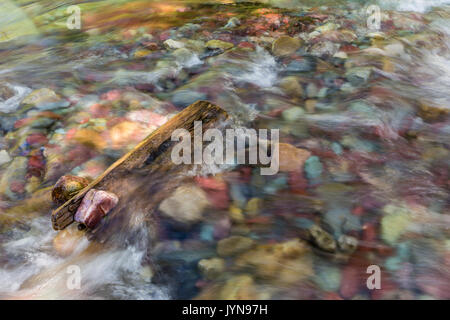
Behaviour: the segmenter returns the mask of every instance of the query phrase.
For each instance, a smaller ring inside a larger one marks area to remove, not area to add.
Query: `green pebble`
[[[308,179],[315,179],[320,177],[323,171],[323,166],[321,162],[320,161],[319,157],[315,156],[311,156],[306,160],[304,168]]]

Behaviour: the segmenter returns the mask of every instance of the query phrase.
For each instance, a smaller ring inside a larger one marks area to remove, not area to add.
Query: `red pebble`
[[[89,228],[94,228],[101,220],[105,216],[117,205],[119,199],[115,194],[100,190],[91,189],[91,190],[87,192],[80,204],[74,217],[75,221],[79,222]]]
[[[27,143],[31,146],[33,147],[45,145],[48,141],[47,137],[43,134],[37,133],[32,133],[34,134],[30,134],[26,139]]]
[[[341,296],[345,299],[350,299],[356,295],[361,289],[363,284],[365,284],[365,280],[362,275],[362,262],[358,259],[351,259],[347,265],[344,268],[342,272],[341,284],[339,292]]]
[[[197,176],[199,177],[195,177],[195,180],[198,185],[203,189],[222,190],[227,190],[227,185],[225,181],[217,179],[213,177],[203,177]]]
[[[10,183],[10,190],[15,193],[24,193],[25,189],[25,184],[23,182],[19,181],[14,181]]]
[[[245,183],[249,183],[251,179],[252,169],[249,167],[241,167],[239,170],[240,175],[239,180],[240,182]]]
[[[297,171],[290,171],[288,177],[288,184],[289,186],[291,191],[298,194],[305,194],[308,183],[307,179],[305,179],[302,173]]]
[[[368,222],[364,224],[362,228],[363,230],[363,240],[367,242],[372,242],[376,241],[377,235],[376,227],[374,223],[370,223]]]
[[[35,156],[31,156],[28,161],[28,167],[30,168],[43,169],[45,166],[45,164],[43,160],[42,156],[37,155]]]
[[[166,32],[162,32],[159,36],[159,37],[161,41],[165,41],[169,39],[170,38],[170,34],[167,30]]]
[[[254,49],[255,47],[252,43],[248,42],[243,41],[245,42],[240,42],[238,45],[238,47],[243,48],[247,48]]]
[[[364,208],[361,206],[355,206],[357,207],[353,208],[352,213],[353,215],[358,216],[363,216],[364,212]]]
[[[89,111],[94,118],[104,118],[108,116],[110,112],[110,108],[109,107],[102,104],[96,103],[89,107]]]
[[[195,177],[195,180],[200,187],[206,192],[213,206],[218,209],[224,209],[228,208],[229,204],[228,187],[225,181],[217,179],[213,177]]]
[[[227,192],[225,191],[206,190],[206,192],[213,206],[214,207],[218,209],[225,209],[229,207],[229,197]]]
[[[101,95],[101,99],[111,101],[119,99],[121,94],[119,90],[111,90],[106,93]]]
[[[34,118],[26,118],[18,120],[14,123],[14,128],[17,129],[25,126],[34,120]]]
[[[360,49],[358,47],[351,45],[342,45],[340,48],[341,51],[348,53],[358,52]]]

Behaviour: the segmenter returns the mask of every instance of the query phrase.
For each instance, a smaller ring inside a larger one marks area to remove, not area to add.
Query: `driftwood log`
[[[107,191],[116,194],[119,198],[119,203],[108,215],[107,219],[94,231],[107,230],[109,234],[121,231],[134,223],[137,218],[136,212],[142,213],[138,217],[147,216],[155,210],[155,206],[186,178],[184,174],[190,165],[175,165],[170,158],[172,148],[177,142],[171,140],[172,131],[183,128],[189,131],[193,142],[194,121],[201,121],[203,131],[224,124],[228,118],[227,113],[219,107],[205,101],[199,101],[184,109],[166,123],[152,133],[134,148],[114,163],[102,174],[69,200],[52,212],[51,220],[54,230],[61,230],[74,222],[74,216],[83,198],[89,190],[94,189]]]

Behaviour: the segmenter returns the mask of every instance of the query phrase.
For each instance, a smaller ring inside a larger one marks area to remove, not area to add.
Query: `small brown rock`
[[[312,258],[310,254],[310,250],[307,244],[297,239],[293,239],[277,244],[269,244],[261,245],[238,256],[235,261],[235,268],[246,270],[252,269],[258,278],[284,285],[292,285],[297,284],[308,277],[314,274]]]
[[[75,195],[81,190],[89,184],[89,182],[86,178],[68,175],[59,178],[52,190],[52,199],[55,204],[59,206],[63,204]]]
[[[241,236],[231,236],[231,237],[223,239],[219,241],[217,247],[217,251],[220,256],[226,257],[235,255],[241,253],[250,249],[254,245],[254,241],[250,238],[245,237]]]
[[[272,54],[278,57],[285,56],[295,53],[301,46],[303,41],[299,38],[294,38],[287,36],[282,36],[274,41],[272,45]]]
[[[81,144],[94,148],[98,150],[102,150],[105,148],[107,144],[105,140],[101,135],[101,134],[94,130],[90,129],[81,129],[76,132],[74,136],[74,140]]]
[[[208,279],[213,279],[219,276],[224,272],[225,268],[225,260],[220,258],[212,258],[210,259],[203,259],[199,261],[198,265],[199,269],[204,276]]]
[[[442,116],[444,116],[450,113],[450,109],[445,107],[446,106],[440,106],[430,103],[426,101],[420,101],[420,110],[419,115],[423,118],[427,120],[433,120],[437,119]]]
[[[313,242],[321,249],[325,251],[331,252],[335,252],[336,250],[336,243],[332,235],[327,232],[320,227],[316,225],[313,225],[309,230],[310,235]]]
[[[304,95],[303,87],[295,76],[290,76],[283,78],[280,83],[280,87],[286,95],[295,98],[302,98]]]
[[[308,113],[314,113],[315,111],[315,107],[317,102],[318,101],[313,99],[309,99],[305,101],[305,108]]]
[[[13,96],[14,96],[15,92],[15,91],[6,84],[4,83],[0,83],[0,100],[7,100]]]

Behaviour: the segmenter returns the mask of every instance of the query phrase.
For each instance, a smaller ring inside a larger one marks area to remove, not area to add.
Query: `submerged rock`
[[[306,161],[311,155],[311,154],[308,150],[297,148],[289,144],[285,143],[279,143],[279,167],[280,171],[284,172],[297,171],[302,171],[302,168]]]
[[[301,46],[303,41],[302,40],[298,38],[294,38],[287,36],[282,36],[274,41],[272,45],[272,54],[278,57],[286,56],[295,53]]]
[[[217,249],[217,253],[221,256],[226,257],[235,255],[241,253],[250,249],[254,245],[254,241],[253,239],[241,236],[231,236],[231,237],[223,239],[218,242]]]
[[[283,111],[282,115],[283,119],[287,121],[292,122],[302,119],[302,118],[305,113],[304,109],[303,109],[300,107],[293,107]]]
[[[188,49],[184,48],[179,48],[174,51],[173,54],[177,62],[181,65],[189,68],[196,65],[201,64],[201,60],[197,57],[197,55]]]
[[[12,200],[16,199],[20,193],[23,193],[25,184],[25,177],[27,170],[28,159],[25,157],[16,157],[9,165],[1,178],[0,183],[0,195],[4,195],[8,198]]]
[[[321,249],[325,251],[331,252],[335,252],[337,247],[336,242],[331,234],[330,234],[317,225],[313,225],[309,230],[309,232],[311,239],[314,243],[316,245]]]
[[[223,27],[226,29],[230,28],[234,28],[240,25],[241,24],[240,20],[236,17],[231,17],[228,21],[226,25]]]
[[[310,51],[311,55],[319,57],[326,56],[332,57],[330,56],[332,56],[339,51],[340,44],[334,43],[330,41],[322,41],[313,45],[310,49]]]
[[[255,248],[240,255],[236,258],[235,264],[237,269],[253,270],[258,278],[268,281],[283,285],[295,285],[310,276],[314,274],[312,257],[309,248],[307,244],[297,239],[293,239],[281,243],[260,245]]]
[[[100,190],[92,189],[87,192],[82,201],[74,217],[76,221],[85,226],[91,229],[95,228],[95,227],[101,220],[105,216],[116,206],[119,200],[115,194]]]
[[[184,185],[177,188],[171,196],[162,201],[159,208],[163,215],[179,223],[190,225],[201,221],[204,209],[209,205],[209,202],[206,193],[200,188],[194,185]]]
[[[314,71],[316,67],[316,63],[312,57],[304,57],[304,58],[292,61],[287,65],[286,70],[287,71],[291,73],[298,72],[309,72]]]
[[[234,47],[234,44],[232,43],[219,40],[211,40],[206,43],[206,47],[209,49],[218,49],[225,50],[230,49]]]
[[[198,265],[199,269],[204,276],[208,279],[213,279],[219,276],[224,272],[225,268],[225,260],[220,258],[211,258],[209,259],[203,259],[199,261]]]
[[[286,77],[281,80],[279,85],[285,94],[294,98],[302,98],[304,95],[303,89],[297,77],[293,76],[289,76],[287,77]]]
[[[306,174],[307,178],[310,180],[314,180],[319,178],[322,174],[323,170],[323,166],[321,162],[319,157],[315,156],[311,156],[305,161],[305,165],[304,167]]]
[[[69,102],[62,99],[52,90],[47,88],[43,88],[32,91],[22,102],[23,105],[28,105],[37,108],[41,110],[50,110],[54,109],[67,107],[69,106]]]
[[[184,107],[193,103],[199,100],[206,100],[208,96],[204,93],[191,90],[187,90],[181,89],[183,90],[178,90],[173,94],[172,99],[172,103],[176,106],[180,107]]]
[[[0,83],[0,102],[3,100],[7,100],[14,96],[15,95],[15,91],[9,85],[2,83]]]
[[[381,236],[383,240],[387,243],[392,245],[396,243],[401,236],[405,233],[408,227],[411,223],[411,214],[406,208],[400,207],[393,205],[386,205],[383,210],[385,214],[381,221]]]
[[[349,69],[345,74],[345,76],[350,83],[354,86],[361,85],[359,84],[364,84],[368,81],[370,76],[373,70],[369,67],[356,67]]]
[[[341,251],[348,253],[352,253],[357,249],[358,245],[358,240],[354,237],[349,236],[345,235],[341,235],[338,239],[338,244]]]
[[[1,150],[0,153],[0,166],[2,166],[2,165],[11,161],[11,158],[6,150]]]
[[[174,50],[185,47],[185,44],[183,42],[174,40],[173,39],[169,39],[165,41],[164,41],[163,45],[164,43],[165,48],[169,49]]]
[[[63,204],[75,195],[81,190],[89,184],[89,181],[85,178],[70,175],[66,175],[59,178],[52,190],[52,199],[55,204],[59,206]]]
[[[72,138],[77,142],[88,147],[99,150],[103,150],[107,145],[107,143],[100,133],[92,129],[84,128],[83,129],[77,130]]]

